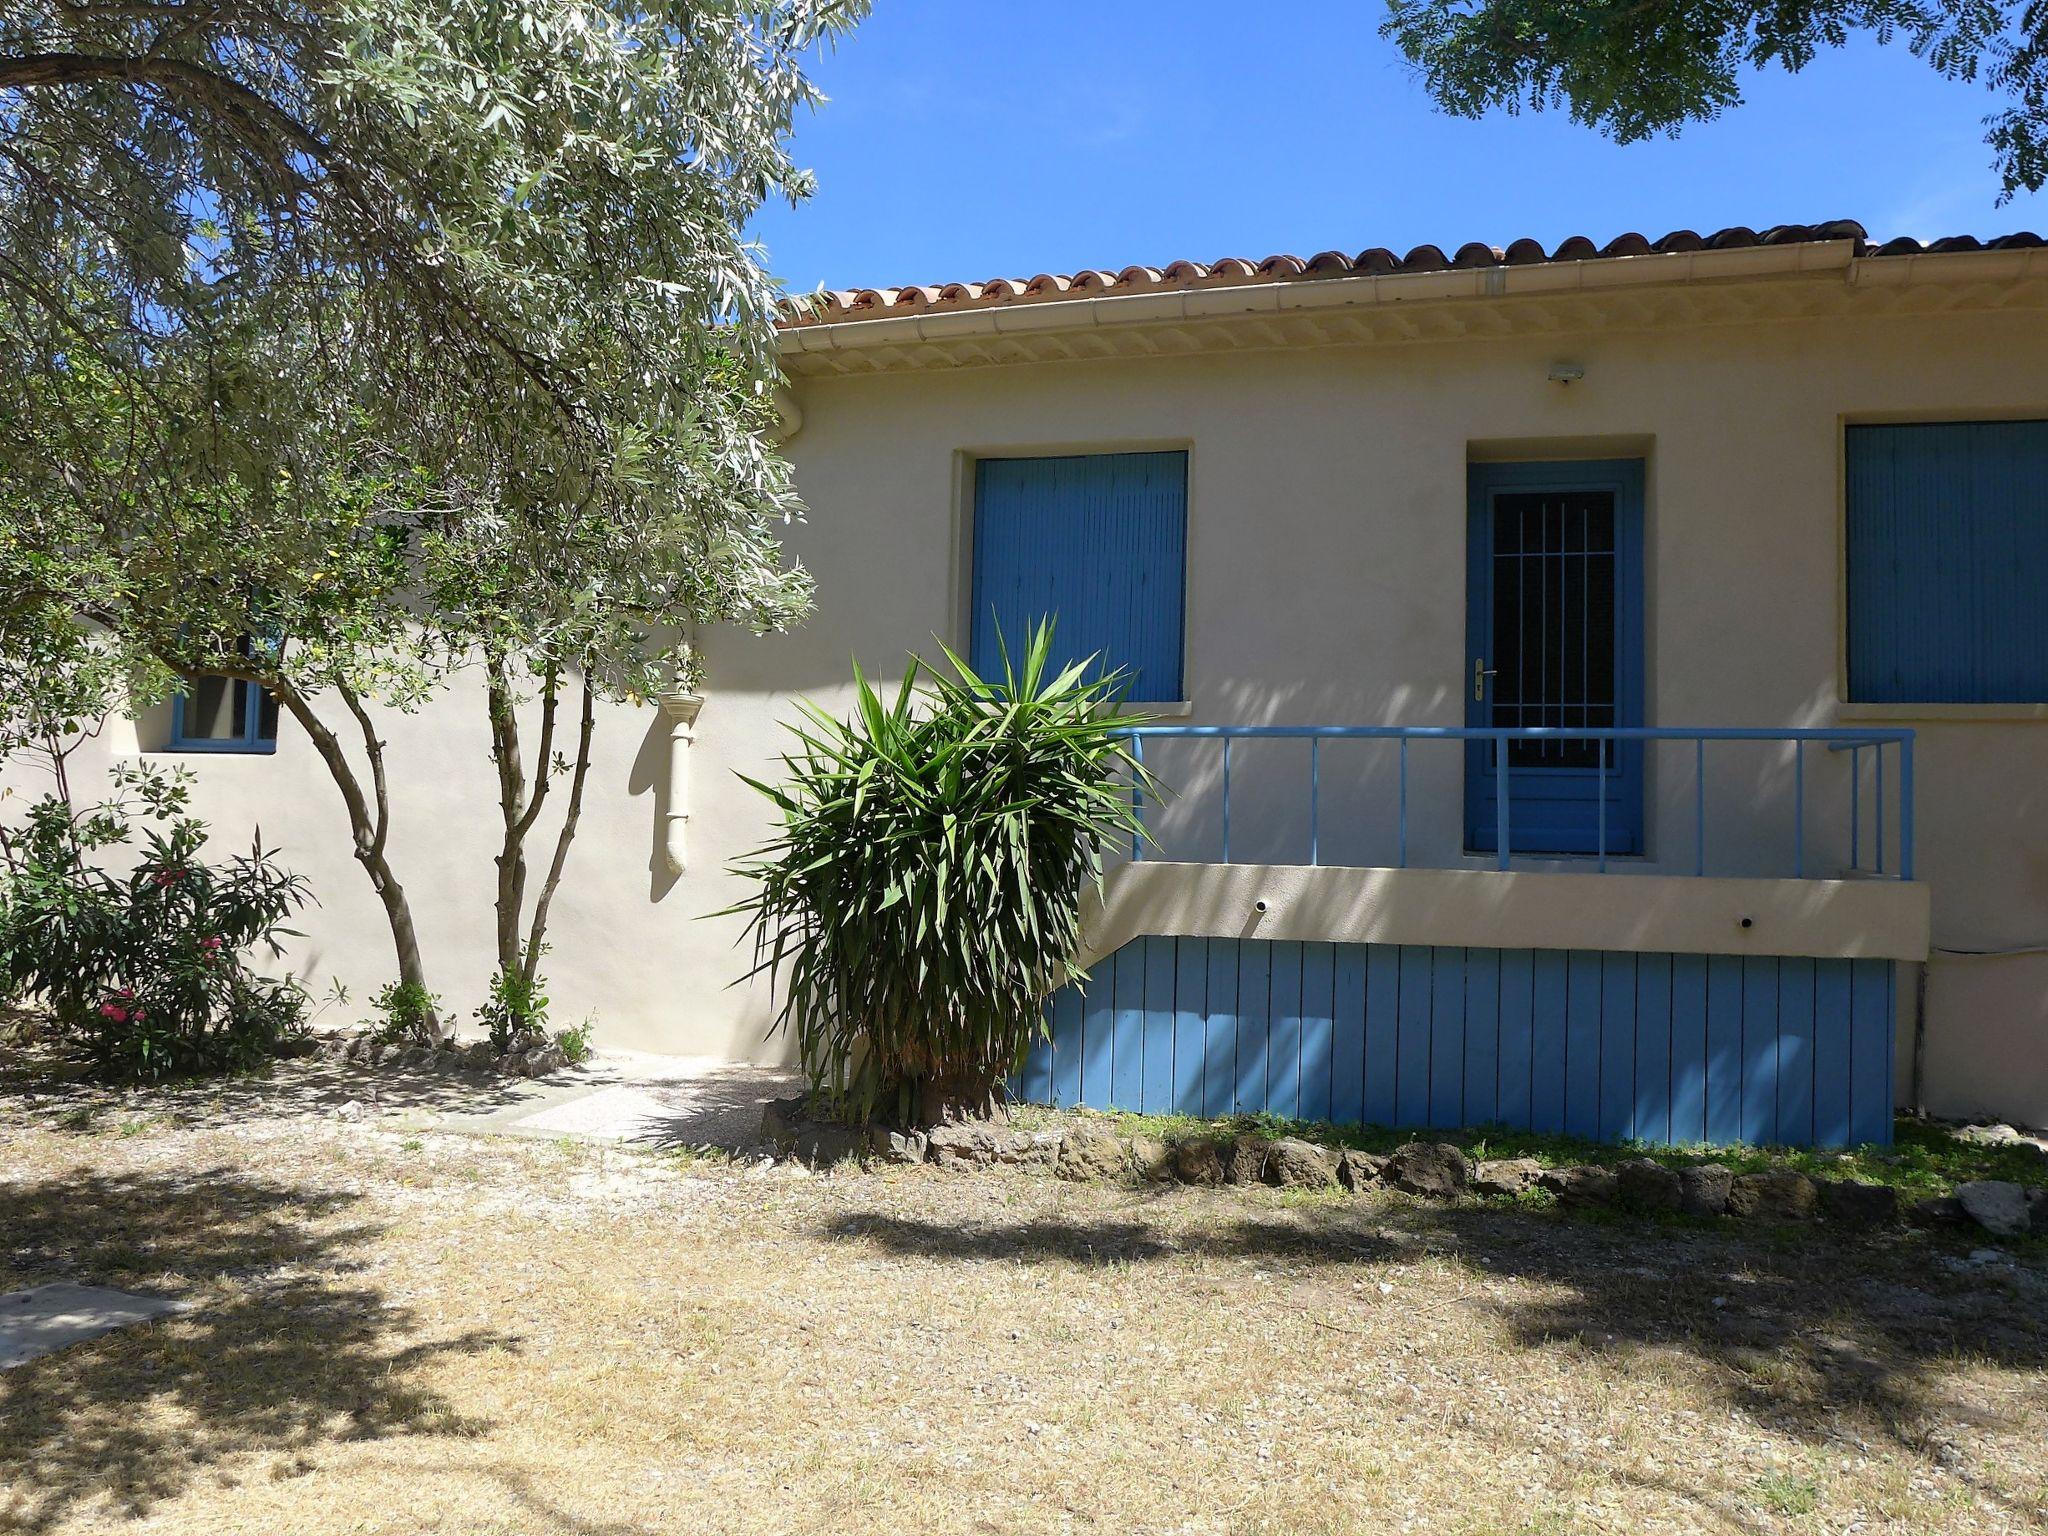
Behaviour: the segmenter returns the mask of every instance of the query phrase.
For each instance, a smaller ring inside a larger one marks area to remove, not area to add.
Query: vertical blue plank
[[[1432,952],[1428,947],[1404,946],[1399,949],[1398,1015],[1394,1123],[1404,1126],[1423,1126],[1429,1119],[1429,1062],[1432,971]]]
[[[1099,1109],[1109,1108],[1112,1100],[1112,1063],[1116,1029],[1115,984],[1119,955],[1105,956],[1093,969],[1083,1009],[1078,1104]]]
[[[1743,996],[1742,958],[1716,955],[1708,959],[1706,1102],[1707,1140],[1718,1145],[1743,1140],[1742,1103],[1743,1069],[1742,1042]]]
[[[1600,1018],[1603,992],[1601,957],[1598,952],[1573,950],[1567,953],[1564,1130],[1570,1134],[1596,1140],[1600,1133],[1600,1070],[1601,1042]]]
[[[1437,946],[1432,957],[1432,1002],[1430,1026],[1429,1123],[1432,1127],[1453,1128],[1462,1124],[1465,1019],[1465,949],[1455,946]]]
[[[1502,1124],[1523,1128],[1531,1124],[1530,1094],[1533,1038],[1533,955],[1526,949],[1500,952],[1498,978],[1499,1016],[1496,1117]]]
[[[1294,942],[1274,942],[1269,945],[1271,954],[1270,1011],[1265,1096],[1266,1109],[1285,1119],[1299,1118],[1302,1029],[1302,944]]]
[[[1175,938],[1151,936],[1142,941],[1145,971],[1140,1107],[1148,1114],[1170,1113],[1174,1105],[1174,1029],[1176,1018],[1175,987],[1176,971]]]
[[[1361,1113],[1365,1124],[1392,1125],[1399,1121],[1398,1084],[1399,989],[1400,951],[1391,945],[1371,945],[1366,949],[1365,1058]]]
[[[1081,1103],[1081,1080],[1083,999],[1080,987],[1070,984],[1059,989],[1052,999],[1053,1036],[1050,1057],[1049,1102],[1058,1107],[1071,1108]]]
[[[1893,962],[1882,960],[1860,959],[1851,962],[1851,1137],[1855,1144],[1889,1144],[1893,1115],[1892,1051],[1896,1025],[1892,989]]]
[[[1668,954],[1642,954],[1637,957],[1634,1099],[1634,1136],[1645,1143],[1664,1144],[1673,1140],[1671,1111],[1672,1007],[1672,956]]]
[[[1208,941],[1184,936],[1177,941],[1173,1047],[1174,1077],[1172,1107],[1177,1112],[1197,1116],[1205,1115],[1204,1058],[1207,1042]]]
[[[1335,945],[1309,942],[1302,947],[1300,1083],[1299,1117],[1309,1121],[1324,1122],[1333,1119],[1334,1022],[1333,1017]]]
[[[1777,1123],[1778,1029],[1777,991],[1779,960],[1770,956],[1750,956],[1743,959],[1742,1013],[1743,1065],[1741,1128],[1743,1140],[1760,1146],[1780,1142]]]
[[[1532,1072],[1529,1126],[1540,1133],[1563,1132],[1566,1122],[1566,1066],[1568,1023],[1568,955],[1562,950],[1538,950],[1532,954]]]
[[[1030,1041],[1014,1078],[1013,1090],[1017,1098],[1023,1102],[1042,1104],[1050,1101],[1052,1048],[1051,1036],[1057,998],[1056,994],[1044,1000],[1041,1012],[1044,1030]]]
[[[1113,990],[1113,1042],[1108,1099],[1095,1107],[1138,1110],[1142,1103],[1146,965],[1144,941],[1137,939],[1124,945],[1117,953]]]
[[[1330,1120],[1340,1124],[1358,1123],[1364,1118],[1364,1099],[1367,950],[1363,945],[1343,944],[1334,947],[1333,970]]]
[[[1634,1052],[1637,1023],[1637,955],[1626,952],[1609,952],[1601,956],[1601,991],[1599,1069],[1599,1135],[1604,1141],[1623,1141],[1635,1138],[1635,1067]]]
[[[1670,1140],[1678,1145],[1708,1142],[1708,1016],[1709,970],[1707,956],[1685,954],[1671,957],[1670,1073]]]
[[[1463,1103],[1459,1124],[1468,1126],[1498,1123],[1498,1063],[1501,1032],[1501,951],[1489,948],[1469,948],[1465,953],[1465,981]]]
[[[1816,992],[1816,971],[1813,959],[1787,957],[1779,961],[1777,1120],[1779,1139],[1788,1145],[1805,1146],[1815,1141],[1815,1066],[1813,1054]]]
[[[1269,1048],[1271,943],[1250,940],[1239,945],[1239,993],[1236,1023],[1235,1077],[1232,1090],[1232,1113],[1258,1113],[1266,1108],[1266,1073]]]
[[[1232,1112],[1235,1091],[1241,944],[1238,940],[1212,938],[1208,943],[1204,1066],[1203,1113],[1212,1119]]]
[[[1851,1146],[1852,995],[1851,962],[1845,959],[1822,959],[1815,964],[1813,1060],[1814,1096],[1814,1142],[1823,1147]]]

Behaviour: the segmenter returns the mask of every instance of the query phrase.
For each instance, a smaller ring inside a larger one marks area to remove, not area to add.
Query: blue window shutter
[[[2048,549],[2048,421],[1851,426],[1846,433],[1848,696],[1857,702],[2048,702]]]
[[[1130,672],[1129,697],[1145,700],[1181,699],[1186,529],[1186,454],[1171,452],[1018,459],[985,459],[977,465],[973,547],[973,608],[969,660],[979,672],[1000,675],[998,632],[1015,653],[1039,619],[1056,616],[1055,661],[1062,665],[1094,654],[1104,669]]]

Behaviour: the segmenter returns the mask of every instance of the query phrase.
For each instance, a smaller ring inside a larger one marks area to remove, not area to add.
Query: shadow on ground
[[[46,1355],[0,1374],[0,1529],[40,1532],[104,1497],[119,1514],[136,1515],[203,1478],[249,1475],[248,1453],[266,1454],[272,1463],[255,1475],[287,1476],[325,1440],[475,1433],[450,1402],[412,1383],[415,1368],[434,1355],[504,1345],[509,1340],[477,1333],[425,1342],[415,1335],[422,1321],[359,1277],[356,1255],[372,1232],[348,1219],[355,1195],[305,1191],[223,1170],[0,1183],[0,1290],[60,1278],[180,1297],[194,1303],[190,1313]]]
[[[2037,1393],[2048,1365],[2048,1277],[2036,1266],[1970,1262],[1953,1243],[1920,1234],[1854,1238],[1816,1228],[1770,1229],[1586,1220],[1532,1211],[1321,1206],[1243,1213],[1158,1194],[1136,1196],[1136,1208],[1097,1217],[1053,1216],[992,1223],[844,1212],[823,1224],[827,1239],[866,1241],[897,1254],[947,1262],[1094,1266],[1163,1264],[1178,1259],[1243,1259],[1311,1283],[1324,1267],[1447,1259],[1465,1266],[1480,1284],[1444,1287],[1453,1304],[1494,1320],[1517,1348],[1575,1351],[1632,1372],[1690,1361],[1710,1366],[1709,1387],[1729,1410],[1816,1444],[1838,1445],[1875,1434],[1955,1472],[1943,1424],[1985,1422],[1999,1411],[1960,1379],[1972,1364],[2030,1376]],[[1352,1289],[1332,1286],[1333,1326]]]

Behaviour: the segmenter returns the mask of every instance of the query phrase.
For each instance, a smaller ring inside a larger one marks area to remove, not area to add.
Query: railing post
[[[1705,810],[1704,765],[1705,737],[1695,739],[1696,755],[1696,877],[1704,877],[1705,861]]]
[[[1606,870],[1607,787],[1607,742],[1595,741],[1598,765],[1597,805],[1597,834],[1596,838],[1597,870],[1603,874]]]
[[[1222,862],[1227,865],[1230,861],[1230,792],[1231,738],[1225,735],[1223,742],[1222,787]]]
[[[1403,736],[1398,741],[1399,755],[1399,867],[1406,869],[1408,861],[1408,755],[1409,737]]]
[[[1909,731],[1902,739],[1900,745],[1900,844],[1900,879],[1907,881],[1914,880],[1914,766],[1913,761],[1914,735]]]
[[[1133,752],[1134,774],[1132,785],[1132,803],[1134,822],[1131,852],[1131,862],[1141,862],[1143,858],[1144,832],[1144,804],[1142,787],[1143,769],[1143,737],[1133,732],[1131,739]]]
[[[1309,852],[1311,868],[1318,864],[1319,847],[1318,830],[1319,800],[1319,754],[1320,738],[1311,736],[1310,759],[1311,793],[1310,802]]]
[[[1804,749],[1805,743],[1803,739],[1795,741],[1795,879],[1804,877],[1804,844],[1803,821],[1804,793]]]
[[[1861,745],[1852,745],[1849,750],[1852,769],[1852,779],[1850,800],[1851,816],[1851,855],[1850,870],[1854,872],[1860,870],[1860,753]]]
[[[1508,774],[1508,754],[1505,741],[1495,737],[1493,741],[1495,751],[1497,868],[1503,872],[1510,868],[1510,820]]]
[[[1885,828],[1886,808],[1884,758],[1883,746],[1881,742],[1874,754],[1876,803],[1875,824],[1875,872],[1881,876],[1885,870]]]

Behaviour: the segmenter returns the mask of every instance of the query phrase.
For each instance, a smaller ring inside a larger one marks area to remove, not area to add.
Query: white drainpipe
[[[664,848],[667,866],[672,874],[680,875],[686,870],[686,834],[688,818],[689,751],[694,741],[694,727],[703,703],[702,696],[684,692],[663,692],[656,698],[670,722],[667,802],[665,816]]]

